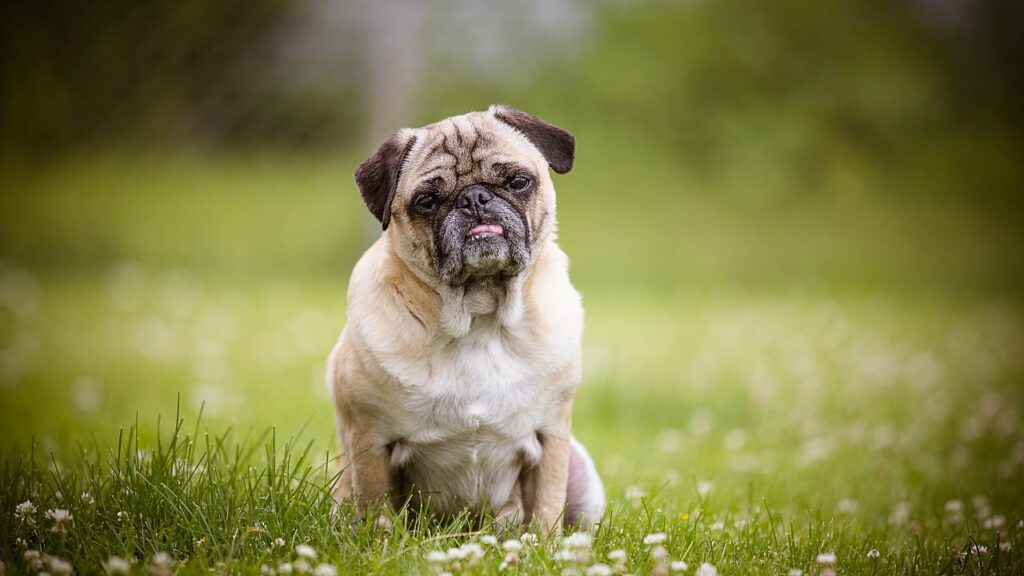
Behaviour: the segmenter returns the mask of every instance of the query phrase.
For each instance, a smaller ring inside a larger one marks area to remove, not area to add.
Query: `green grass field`
[[[224,574],[318,570],[316,574],[501,573],[648,573],[721,574],[1023,574],[1024,566],[1024,307],[1021,298],[1020,231],[1013,215],[963,200],[868,192],[878,184],[855,172],[822,184],[813,194],[742,195],[742,175],[713,181],[667,169],[668,159],[646,156],[651,165],[607,169],[613,159],[582,149],[575,172],[557,180],[562,241],[586,306],[585,375],[575,410],[575,434],[589,447],[606,482],[610,511],[591,539],[529,543],[511,554],[462,522],[381,528],[356,521],[349,509],[331,519],[329,487],[335,477],[333,415],[323,381],[324,359],[344,321],[346,275],[373,232],[349,177],[356,157],[96,157],[5,171],[0,209],[0,574],[77,572]],[[624,549],[621,567],[607,554]]]

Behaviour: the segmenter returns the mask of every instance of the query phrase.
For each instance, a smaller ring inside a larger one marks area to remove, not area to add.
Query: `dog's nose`
[[[461,193],[458,206],[460,208],[472,211],[480,211],[484,209],[487,203],[493,199],[493,195],[484,187],[480,185],[473,185],[465,188]]]

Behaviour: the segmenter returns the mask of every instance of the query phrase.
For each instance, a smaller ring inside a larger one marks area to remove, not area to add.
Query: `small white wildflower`
[[[469,542],[471,543],[466,543],[461,546],[461,550],[465,553],[467,558],[473,559],[477,559],[483,557],[484,551],[481,545],[477,543]]]
[[[957,514],[961,513],[963,509],[963,505],[962,501],[954,499],[946,502],[944,506],[946,513],[951,514]]]
[[[297,558],[293,563],[294,570],[299,573],[308,573],[311,569],[311,565],[307,559],[303,558]]]
[[[803,572],[801,569],[793,568],[788,571],[788,576],[803,576]]]
[[[899,502],[894,508],[889,518],[889,523],[893,525],[901,525],[906,523],[910,517],[912,508],[908,502]]]
[[[574,558],[574,554],[568,550],[564,549],[557,551],[554,555],[555,560],[561,562],[571,562]]]
[[[172,563],[173,561],[170,555],[165,552],[158,552],[150,560],[149,572],[155,576],[167,576],[171,574]]]
[[[622,565],[626,562],[627,558],[627,552],[623,549],[616,549],[611,551],[607,554],[607,558],[613,563],[617,565]]]
[[[442,564],[448,561],[448,555],[444,551],[438,550],[433,550],[427,553],[426,559],[428,563],[433,564]]]
[[[447,555],[449,559],[454,560],[461,560],[465,559],[469,555],[466,551],[461,548],[449,548],[447,551]]]
[[[589,548],[592,542],[592,538],[590,534],[586,532],[576,532],[564,538],[563,542],[564,546],[571,549],[578,548]]]
[[[718,571],[716,567],[709,563],[702,563],[695,572],[695,576],[718,576]]]
[[[719,532],[723,531],[725,527],[725,523],[722,521],[716,521],[711,525],[710,529],[714,532]]]
[[[50,555],[44,556],[44,561],[49,571],[52,576],[70,576],[73,572],[72,565],[67,561],[61,558]]]
[[[709,495],[714,488],[714,484],[709,481],[700,481],[697,485],[697,490],[699,497],[703,498]]]
[[[126,560],[117,556],[110,556],[104,564],[104,569],[107,574],[111,576],[129,574],[131,569],[130,563]]]
[[[333,565],[324,563],[317,566],[314,572],[314,576],[337,576],[337,570]]]
[[[262,564],[260,567],[260,574],[263,576],[274,576],[278,573],[274,568],[266,564]]]
[[[34,516],[37,510],[34,504],[29,500],[26,501],[16,506],[14,514],[15,518],[20,522],[30,525],[34,525]]]
[[[290,574],[294,572],[292,564],[288,562],[285,562],[278,565],[277,572],[280,574]]]
[[[983,524],[984,528],[988,529],[997,530],[1001,530],[1005,525],[1005,516],[999,515],[994,515],[984,520]]]
[[[511,552],[518,553],[523,547],[523,543],[520,541],[511,539],[506,541],[502,544],[502,548],[507,552]]]
[[[15,543],[18,548],[26,549],[27,547],[27,543],[23,538],[19,537],[17,537]]]
[[[85,505],[91,505],[95,503],[95,498],[88,491],[81,493],[81,500]]]
[[[1007,541],[1003,541],[999,543],[999,549],[1003,552],[1010,552],[1012,548],[1012,546],[1011,542]]]
[[[681,560],[671,561],[670,568],[671,572],[682,572],[687,571],[689,567],[687,562]]]
[[[833,565],[836,563],[837,559],[836,555],[833,553],[819,553],[816,558],[816,563],[823,565]]]
[[[37,572],[43,569],[43,563],[41,555],[39,551],[32,549],[24,551],[23,557],[26,564],[31,571]]]
[[[273,540],[272,544],[274,548],[280,548],[284,546],[285,546],[286,542],[282,537],[278,537]]]
[[[312,547],[305,544],[301,544],[295,547],[295,552],[300,558],[304,558],[310,560],[314,560],[317,558],[317,554],[316,550]]]
[[[611,576],[613,572],[611,568],[604,564],[595,564],[588,567],[585,572],[586,576]]]
[[[535,544],[538,539],[536,534],[527,532],[523,534],[520,538],[521,542],[526,545]]]
[[[645,495],[644,490],[640,487],[632,484],[625,489],[624,497],[631,507],[636,508],[640,506]]]
[[[982,555],[987,554],[988,550],[987,546],[977,544],[973,544],[971,548],[972,552],[977,555]]]
[[[838,502],[837,507],[838,512],[842,514],[853,514],[857,512],[859,505],[857,501],[853,499],[849,498],[843,498]]]
[[[648,546],[664,544],[667,540],[667,534],[659,532],[646,535],[643,539],[643,543]]]
[[[662,561],[667,560],[669,555],[667,549],[663,546],[659,545],[654,547],[650,550],[650,554],[652,558],[656,561]]]
[[[485,545],[492,546],[498,546],[498,540],[496,536],[487,534],[480,537],[480,542]]]
[[[67,527],[73,520],[72,514],[67,509],[51,509],[46,511],[45,516],[53,522],[53,525],[50,530],[55,533],[67,533]]]
[[[872,549],[868,551],[867,556],[870,559],[876,559],[880,557],[880,552],[876,549]]]

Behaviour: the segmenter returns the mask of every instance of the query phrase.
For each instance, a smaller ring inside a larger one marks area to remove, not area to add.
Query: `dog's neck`
[[[530,271],[528,267],[522,274],[506,278],[488,278],[477,280],[472,280],[461,286],[440,285],[437,293],[441,296],[440,328],[446,335],[458,339],[468,334],[475,318],[494,314],[499,326],[511,327],[522,321],[523,299],[523,287]]]
[[[393,242],[385,235],[386,248],[394,265],[406,271],[400,275],[408,278],[414,282],[405,288],[395,286],[400,291],[410,289],[418,292],[424,290],[436,294],[436,298],[425,299],[437,303],[433,313],[428,315],[437,318],[439,331],[445,336],[454,339],[461,338],[469,334],[475,318],[492,317],[495,321],[487,324],[510,328],[522,322],[525,295],[524,288],[534,269],[534,265],[547,243],[541,247],[521,273],[511,276],[472,278],[460,285],[454,286],[441,282],[431,271],[419,269],[401,258]]]

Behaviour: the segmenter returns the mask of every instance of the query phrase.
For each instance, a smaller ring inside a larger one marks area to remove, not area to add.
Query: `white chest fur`
[[[419,491],[430,494],[432,507],[447,511],[466,506],[497,513],[509,500],[522,467],[536,464],[542,454],[537,435],[554,417],[554,407],[562,388],[553,378],[552,369],[567,361],[536,353],[536,342],[527,341],[497,324],[492,315],[476,318],[472,331],[463,338],[434,343],[413,373],[430,375],[425,381],[405,382],[392,416],[399,433],[392,452],[392,465],[403,470],[406,478]]]

